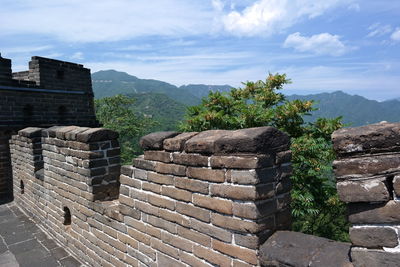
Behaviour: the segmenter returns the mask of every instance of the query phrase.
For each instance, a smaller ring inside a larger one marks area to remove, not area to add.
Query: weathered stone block
[[[270,198],[274,197],[275,191],[274,184],[270,183],[271,184],[265,184],[257,186],[244,186],[225,184],[215,184],[211,185],[210,190],[212,196],[217,196],[225,198],[240,200],[252,200],[252,201]]]
[[[232,183],[242,184],[247,185],[245,184],[250,184],[269,183],[274,181],[278,178],[280,173],[280,169],[273,167],[274,168],[270,168],[251,170],[228,170],[227,175]]]
[[[367,227],[350,227],[350,238],[353,245],[362,247],[371,248],[392,247],[396,247],[398,244],[398,238],[396,230],[394,228],[382,226],[376,227],[369,226]]]
[[[304,267],[308,266],[341,267],[353,267],[348,256],[350,249],[350,243],[335,242],[324,238],[308,235],[302,233],[285,231],[277,231],[260,247],[260,261],[262,266],[293,266]]]
[[[258,127],[232,131],[222,130],[213,130],[202,132],[188,140],[185,145],[185,151],[189,152],[209,154],[213,153],[218,154],[253,153],[263,153],[267,154],[268,152],[278,150],[280,151],[288,149],[290,141],[288,136],[284,133],[272,127]]]
[[[400,223],[400,202],[395,201],[391,200],[391,201],[382,204],[352,203],[349,204],[349,221],[352,223],[362,223],[360,224],[369,223]]]
[[[158,161],[166,163],[170,163],[172,160],[171,154],[170,152],[160,151],[154,151],[150,150],[144,152],[144,159],[147,160]]]
[[[29,127],[18,131],[18,135],[29,138],[40,137],[42,136],[42,132],[43,128],[33,127]]]
[[[161,174],[153,172],[148,172],[147,175],[147,179],[152,182],[164,185],[170,185],[174,184],[174,178],[173,176]]]
[[[211,210],[220,212],[226,214],[232,214],[232,201],[228,201],[228,200],[214,198],[202,195],[194,194],[193,195],[193,203],[198,206],[206,208]]]
[[[364,267],[398,267],[400,262],[400,253],[396,253],[386,252],[382,250],[368,250],[357,248],[351,248],[351,258],[354,266],[359,267],[357,266]]]
[[[209,157],[200,155],[201,154],[196,154],[188,153],[190,154],[184,153],[173,153],[172,155],[174,163],[188,166],[203,167],[207,167],[208,165]]]
[[[202,168],[188,167],[187,170],[187,176],[189,177],[207,181],[216,182],[221,182],[221,183],[225,181],[225,171],[221,170],[215,170],[206,168]]]
[[[256,203],[234,202],[233,205],[233,215],[237,216],[238,217],[256,220],[273,214],[277,212],[277,202],[274,200],[268,200],[266,201],[260,201]]]
[[[353,128],[343,128],[333,133],[332,136],[333,145],[335,150],[340,156],[344,156],[348,154],[355,154],[359,153],[361,154],[382,152],[389,151],[400,151],[400,123],[378,123],[365,126]]]
[[[180,133],[178,132],[171,131],[168,131],[164,132],[155,132],[142,137],[139,142],[140,145],[143,150],[162,150],[163,148],[163,141],[166,139],[171,138],[176,136]]]
[[[199,193],[208,194],[209,190],[209,183],[200,181],[194,179],[190,179],[185,177],[175,177],[174,180],[174,185],[178,188],[185,189],[194,192]]]
[[[214,240],[212,244],[212,248],[218,251],[240,259],[248,263],[255,265],[258,263],[258,260],[256,251],[244,248],[223,242],[217,241],[219,240]]]
[[[216,226],[223,228],[232,230],[244,233],[257,233],[264,230],[268,228],[274,228],[274,224],[272,220],[270,220],[258,221],[258,222],[246,220],[229,216],[225,216],[217,213],[212,213],[211,219],[211,223]]]
[[[381,202],[390,200],[390,195],[388,189],[385,178],[377,178],[375,179],[362,180],[354,181],[346,181],[338,182],[337,185],[338,194],[341,201],[348,202]]]
[[[181,165],[173,164],[168,164],[160,162],[156,162],[155,171],[159,173],[166,174],[170,174],[180,176],[185,176],[186,174],[186,167]]]
[[[211,212],[208,210],[191,205],[187,203],[176,202],[176,211],[181,214],[184,214],[188,216],[193,217],[205,222],[210,222],[210,216]]]
[[[85,143],[101,141],[117,139],[118,137],[118,133],[109,129],[101,128],[91,128],[83,132],[78,133],[76,136],[76,140],[80,142],[85,142]]]
[[[188,132],[186,133],[182,133],[172,138],[168,138],[163,141],[163,146],[165,150],[170,151],[183,151],[185,143],[188,140],[199,133],[195,132]]]
[[[395,193],[397,197],[400,197],[400,175],[398,175],[394,177],[393,182],[394,193]]]
[[[56,138],[66,140],[66,133],[70,132],[71,131],[79,129],[81,127],[75,126],[65,126],[63,127],[57,128],[56,133]]]
[[[154,161],[145,160],[143,157],[138,157],[134,159],[133,160],[133,165],[138,168],[148,170],[155,171],[156,166],[156,162]]]
[[[400,171],[400,155],[377,155],[375,156],[366,157],[358,158],[350,158],[341,160],[337,160],[333,163],[335,174],[338,178],[351,177],[360,177],[389,174]]]
[[[272,166],[274,162],[274,158],[270,155],[255,155],[251,156],[210,156],[210,164],[212,168],[224,168],[245,169],[254,169],[259,168],[268,167]]]
[[[192,199],[192,193],[188,191],[179,189],[172,187],[163,186],[162,189],[161,194],[167,196],[168,196],[174,199],[179,200],[186,202],[190,202]]]

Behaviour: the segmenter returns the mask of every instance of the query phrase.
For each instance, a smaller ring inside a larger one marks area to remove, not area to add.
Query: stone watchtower
[[[12,187],[12,176],[10,160],[9,138],[19,130],[28,126],[48,127],[55,125],[72,125],[92,127],[96,127],[98,123],[95,118],[90,70],[78,64],[34,56],[29,63],[29,70],[13,73],[11,67],[11,60],[0,56],[0,202],[11,197]]]

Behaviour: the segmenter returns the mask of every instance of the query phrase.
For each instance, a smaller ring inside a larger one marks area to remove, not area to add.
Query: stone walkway
[[[0,205],[0,267],[46,267],[63,266],[74,267],[81,266],[81,263],[79,262],[61,247],[52,239],[51,239],[40,230],[33,221],[32,221],[17,208],[13,203]]]

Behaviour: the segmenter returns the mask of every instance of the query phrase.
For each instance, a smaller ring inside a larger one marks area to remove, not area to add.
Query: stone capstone
[[[260,247],[260,258],[261,266],[281,266],[304,267],[320,266],[329,267],[349,267],[353,266],[348,257],[351,245],[348,243],[338,242],[323,238],[296,232],[284,231],[277,231]]]
[[[231,131],[225,130],[213,130],[202,132],[188,140],[185,145],[185,151],[189,153],[218,154],[239,154],[244,153],[267,154],[271,152],[275,152],[287,150],[289,146],[289,139],[288,135],[272,127],[265,127],[251,128]]]
[[[33,127],[29,127],[18,131],[18,134],[21,136],[31,138],[37,137],[41,137],[42,136],[42,132],[43,128]]]
[[[170,151],[183,151],[185,143],[188,140],[194,136],[198,134],[198,132],[189,132],[185,133],[182,133],[172,138],[168,138],[163,141],[163,146],[165,150]]]
[[[178,135],[179,133],[180,132],[170,131],[165,131],[163,132],[154,132],[142,137],[139,142],[140,145],[143,150],[162,150],[163,148],[163,143],[165,139],[172,138]]]
[[[378,123],[365,126],[353,128],[343,128],[334,132],[332,136],[333,145],[336,152],[340,157],[349,154],[356,154],[375,153],[389,151],[400,151],[400,123]]]

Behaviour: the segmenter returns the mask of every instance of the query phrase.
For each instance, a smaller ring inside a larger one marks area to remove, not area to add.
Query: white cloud
[[[400,28],[396,28],[396,29],[391,35],[391,39],[395,41],[400,41]]]
[[[224,8],[224,3],[220,0],[212,0],[212,4],[213,8],[217,11],[222,11]]]
[[[359,4],[357,3],[352,3],[354,4],[350,4],[348,7],[349,10],[353,10],[359,12],[361,9]]]
[[[167,1],[163,0],[115,0],[111,1],[103,0],[92,1],[66,0],[51,1],[45,0],[2,0],[0,12],[0,36],[25,35],[40,35],[55,37],[62,41],[75,42],[91,42],[127,40],[139,36],[177,36],[207,33],[211,31],[211,22],[214,15],[212,6],[208,3],[204,5],[203,1],[171,0]]]
[[[283,46],[287,48],[292,47],[297,51],[304,52],[310,52],[319,55],[324,55],[339,56],[344,54],[353,49],[355,49],[347,46],[340,41],[340,36],[336,35],[332,35],[328,33],[323,33],[309,37],[303,36],[298,32],[291,34],[286,38]]]
[[[380,23],[376,23],[367,28],[370,30],[370,31],[367,36],[368,37],[376,37],[385,35],[390,33],[391,31],[392,33],[392,27],[389,25],[381,25]]]
[[[84,56],[82,52],[75,52],[70,58],[74,60],[80,60],[84,59]]]
[[[343,5],[349,6],[354,1],[350,0],[326,0],[322,1],[308,0],[259,0],[247,7],[242,12],[232,11],[228,14],[224,16],[223,21],[226,30],[236,35],[255,36],[260,34],[269,35],[279,32],[293,25],[299,21],[306,18],[313,18],[321,15],[330,9]]]
[[[53,46],[48,45],[44,45],[42,46],[26,46],[8,47],[2,48],[2,51],[6,53],[10,53],[17,54],[25,53],[29,54],[33,52],[47,51],[53,48]]]

